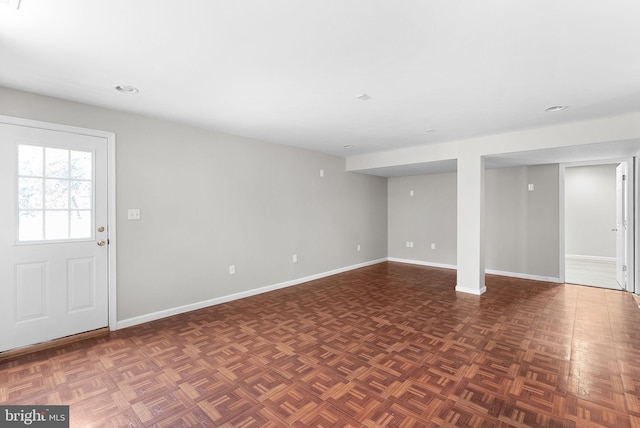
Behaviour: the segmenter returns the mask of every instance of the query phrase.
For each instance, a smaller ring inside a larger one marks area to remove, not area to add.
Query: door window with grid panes
[[[62,240],[93,239],[93,152],[87,151],[21,144],[18,147],[18,242],[57,241]]]

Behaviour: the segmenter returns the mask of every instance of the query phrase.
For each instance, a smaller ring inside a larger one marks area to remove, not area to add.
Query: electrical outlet
[[[410,190],[409,193],[409,194],[412,198],[414,195],[414,190]]]
[[[127,215],[127,219],[130,220],[140,220],[141,216],[140,211],[140,209],[128,209]]]
[[[361,246],[359,243],[357,246],[357,251],[360,252],[361,250]]]
[[[229,265],[229,274],[231,275],[235,275],[236,271],[235,265]]]
[[[319,173],[320,177],[324,177],[324,170],[322,169],[320,169]]]
[[[298,259],[297,254],[293,254],[292,257],[292,261],[293,263],[297,263],[298,261]]]
[[[431,243],[431,249],[434,250],[435,250],[436,246],[436,245],[435,243]]]

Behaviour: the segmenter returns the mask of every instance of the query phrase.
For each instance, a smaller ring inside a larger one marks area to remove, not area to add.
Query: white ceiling
[[[242,136],[344,156],[433,143],[640,111],[640,1],[636,0],[269,0],[133,0],[20,0],[1,0],[0,5],[0,85],[86,103],[172,120]],[[134,85],[141,90],[136,96],[115,92],[116,85]],[[560,103],[570,107],[562,112],[545,113],[544,108]],[[365,93],[373,98],[363,102],[355,96]]]

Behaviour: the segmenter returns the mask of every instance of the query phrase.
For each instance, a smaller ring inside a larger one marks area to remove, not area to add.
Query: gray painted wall
[[[571,167],[565,168],[565,253],[574,255],[608,257],[616,257],[616,234],[610,230],[616,226],[616,164]]]
[[[457,206],[456,173],[443,173],[416,176],[398,177],[391,177],[388,181],[388,197],[389,201],[388,216],[388,257],[441,264],[456,265],[457,218],[456,214]],[[406,241],[414,241],[414,248],[406,248]],[[430,249],[432,242],[436,244],[434,250]],[[412,189],[415,196],[409,196]]]
[[[559,165],[546,165],[512,168],[490,169],[485,171],[485,252],[487,269],[513,273],[558,278],[559,272]],[[432,263],[456,265],[456,173],[417,176],[389,178],[388,187],[389,211],[389,257]],[[414,248],[406,248],[406,241],[414,241]],[[528,186],[531,182],[535,187],[535,191],[529,193]],[[436,242],[436,250],[429,249],[432,242]],[[414,197],[409,196],[409,190],[414,190]]]
[[[486,213],[486,263],[487,269],[553,278],[559,278],[559,166],[556,164],[536,166],[492,169],[486,171],[485,181]],[[528,184],[534,184],[535,191],[528,191]]]
[[[0,114],[114,132],[116,136],[117,164],[118,321],[130,318],[292,280],[386,257],[387,253],[387,179],[346,172],[343,158],[231,136],[164,121],[12,90],[0,87]],[[141,221],[127,221],[127,208],[141,208]],[[231,277],[227,271],[230,264],[236,264],[237,274]],[[292,264],[292,254],[298,254],[298,263]]]

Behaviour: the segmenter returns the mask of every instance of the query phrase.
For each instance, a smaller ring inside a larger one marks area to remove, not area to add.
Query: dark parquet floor
[[[113,332],[108,336],[26,356],[0,365],[0,404],[70,404],[71,427],[207,426],[250,427],[413,427],[436,426],[465,427],[556,427],[640,427],[640,310],[631,294],[618,291],[492,276],[487,276],[487,291],[482,297],[455,292],[455,271],[394,263],[383,263],[296,286]]]

